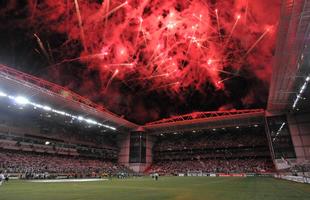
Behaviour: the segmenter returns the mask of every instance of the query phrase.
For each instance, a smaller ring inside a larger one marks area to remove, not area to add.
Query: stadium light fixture
[[[80,116],[78,116],[77,119],[81,121],[84,120],[84,117]]]
[[[46,140],[45,145],[49,145],[50,143],[51,142],[47,141]]]
[[[90,124],[96,125],[99,124],[95,121],[91,119],[86,119],[85,121]]]
[[[50,112],[51,112],[65,116],[71,118],[71,120],[75,120],[76,119],[80,121],[83,121],[89,124],[96,125],[100,127],[103,127],[112,130],[116,131],[117,130],[115,127],[100,123],[92,119],[85,119],[84,117],[80,116],[76,116],[71,114],[64,111],[58,110],[46,105],[39,104],[31,101],[25,97],[21,96],[12,96],[0,91],[0,97],[6,97],[9,99],[10,99],[19,105],[28,105],[26,104],[32,105],[34,109],[38,109],[37,108]]]
[[[53,109],[52,111],[55,113],[62,115],[63,115],[67,114],[63,111]]]
[[[292,108],[295,109],[300,98],[300,97],[299,93],[294,101]]]
[[[0,91],[0,97],[7,97],[7,94],[3,93],[5,92]]]
[[[43,106],[43,109],[46,111],[51,111],[53,109],[51,107],[47,106]]]
[[[43,109],[43,106],[39,104],[33,103],[30,104],[34,106],[34,108],[38,108]]]
[[[101,124],[101,125],[98,123],[99,126],[103,126],[103,127],[116,131],[114,130],[118,130],[114,127],[110,126]]]
[[[301,88],[300,90],[300,94],[302,94],[305,90],[307,86],[307,82],[305,82]]]
[[[274,139],[275,141],[279,134],[280,136],[280,132],[281,133],[283,129],[286,124],[286,122],[283,122],[280,127],[276,133],[276,134]]]
[[[283,128],[286,124],[287,123],[283,122],[280,127],[276,134],[276,137],[280,134]]]
[[[294,101],[292,108],[295,109],[300,99],[302,99],[302,95],[305,91],[307,87],[307,83],[308,84],[310,80],[310,76],[309,74],[306,78],[304,83],[301,87],[298,94],[297,95]]]
[[[20,105],[25,105],[30,103],[30,102],[26,97],[20,96],[18,96],[14,98],[15,102]]]

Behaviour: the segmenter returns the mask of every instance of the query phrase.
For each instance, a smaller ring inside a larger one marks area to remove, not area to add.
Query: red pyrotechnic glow
[[[194,0],[190,1],[186,0],[139,0],[117,1],[105,0],[101,5],[99,1],[77,0],[72,3],[66,0],[47,0],[37,4],[35,16],[31,15],[32,23],[44,24],[52,30],[66,34],[69,40],[79,40],[83,46],[81,56],[102,54],[84,62],[90,68],[100,70],[100,79],[107,90],[114,78],[137,85],[145,91],[162,90],[174,92],[181,87],[185,88],[193,86],[199,90],[207,81],[218,90],[225,90],[225,84],[235,76],[244,65],[259,78],[268,81],[269,76],[261,76],[262,68],[268,68],[270,61],[266,61],[265,57],[270,57],[274,42],[274,31],[269,31],[277,22],[277,17],[270,17],[270,13],[262,14],[267,10],[265,4],[269,6],[269,0],[253,1],[236,0],[208,1]],[[229,77],[220,78],[229,68]],[[254,59],[252,54],[254,50],[257,58],[265,58],[260,60]],[[263,70],[263,74],[271,70]]]

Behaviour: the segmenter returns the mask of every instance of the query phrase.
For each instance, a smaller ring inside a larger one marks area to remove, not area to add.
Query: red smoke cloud
[[[192,0],[121,0],[117,1],[107,0],[102,2],[93,0],[48,0],[44,1],[28,0],[29,16],[28,20],[35,28],[39,34],[48,31],[66,35],[66,44],[75,41],[79,41],[80,47],[62,52],[60,57],[66,60],[53,63],[57,65],[70,65],[71,61],[78,61],[87,67],[88,71],[79,85],[79,89],[75,88],[83,94],[91,97],[95,100],[104,102],[106,106],[133,119],[135,112],[144,113],[137,116],[138,120],[142,120],[147,116],[151,119],[160,118],[160,109],[155,106],[149,111],[153,104],[147,106],[145,100],[140,103],[136,101],[140,95],[151,94],[166,95],[177,101],[186,103],[186,92],[189,88],[206,96],[213,94],[206,94],[206,84],[213,89],[210,91],[223,93],[220,97],[211,98],[223,98],[231,96],[230,85],[237,77],[248,76],[244,79],[257,79],[261,84],[268,85],[271,71],[272,52],[274,48],[280,5],[280,0]],[[244,106],[250,105],[255,102],[255,92],[249,92],[239,97]],[[94,70],[98,72],[95,82],[88,76],[88,72]],[[225,104],[213,107],[213,109],[224,108],[226,103],[231,109],[234,103],[226,102]],[[125,85],[130,92],[123,92],[119,85]],[[71,55],[78,55],[75,59]],[[136,102],[140,105],[135,107]]]

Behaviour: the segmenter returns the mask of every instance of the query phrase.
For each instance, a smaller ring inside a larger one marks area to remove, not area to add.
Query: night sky
[[[216,0],[171,0],[167,1],[159,0],[100,1],[96,0],[48,0],[44,1],[34,0],[1,0],[0,5],[0,63],[61,85],[102,105],[111,111],[131,121],[141,124],[167,117],[199,111],[210,111],[251,108],[265,108],[267,100],[272,61],[275,45],[280,6],[280,0]]]

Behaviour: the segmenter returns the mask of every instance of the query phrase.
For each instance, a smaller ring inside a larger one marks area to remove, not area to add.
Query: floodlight
[[[84,121],[84,117],[80,116],[78,116],[78,120],[82,121],[83,119]]]
[[[4,93],[5,92],[0,91],[0,97],[6,97],[8,95]]]
[[[26,97],[20,96],[18,96],[14,98],[15,102],[20,105],[25,105],[30,103],[30,102]]]
[[[43,106],[43,109],[47,111],[51,111],[53,109],[51,107],[47,106]]]

